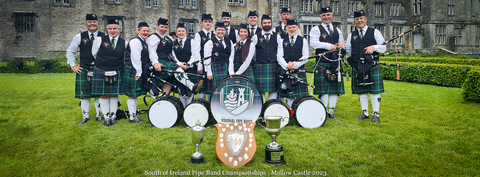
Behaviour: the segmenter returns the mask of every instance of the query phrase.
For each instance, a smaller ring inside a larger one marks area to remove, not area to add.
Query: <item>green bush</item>
[[[480,103],[480,70],[476,69],[475,69],[468,71],[467,77],[463,86],[463,92],[462,94],[464,99],[468,101],[472,101]]]
[[[400,62],[408,62],[427,63],[448,64],[472,65],[479,66],[480,66],[480,59],[469,58],[461,57],[445,57],[441,58],[429,57],[415,57],[409,56],[411,57],[407,57],[401,56],[403,57],[397,57],[397,61]],[[395,62],[396,60],[394,56],[386,56],[380,58],[380,61],[385,62]]]
[[[41,73],[68,73],[72,72],[70,67],[66,62],[66,58],[54,58],[56,59],[46,60],[41,60],[27,61],[17,60],[7,61],[3,63],[0,63],[0,73],[26,73],[30,74]]]

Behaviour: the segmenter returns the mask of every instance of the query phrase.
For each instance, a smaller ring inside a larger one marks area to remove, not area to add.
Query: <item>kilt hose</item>
[[[88,83],[87,78],[87,74],[88,70],[85,68],[84,68],[80,70],[83,71],[79,74],[76,74],[75,83],[75,98],[83,99],[90,98],[94,98],[99,96],[91,94],[92,92],[92,84]]]
[[[141,78],[136,81],[135,78],[136,73],[137,73],[134,67],[130,65],[126,65],[124,66],[123,81],[123,85],[125,93],[126,96],[131,97],[138,97],[146,94],[146,92],[143,88],[142,90],[142,80]],[[137,88],[140,88],[140,90],[137,90]]]
[[[104,79],[105,77],[105,71],[102,70],[95,67],[94,69],[94,73],[92,83],[92,94],[101,96],[106,95],[123,95],[124,93],[124,89],[122,84],[123,76],[123,70],[117,70],[117,80],[115,83],[111,84],[106,83]]]
[[[279,67],[277,63],[270,63],[264,64],[256,63],[255,66],[254,73],[255,83],[259,88],[259,92],[262,93],[271,92],[275,92],[279,89],[276,86],[276,78],[275,74],[278,67]]]
[[[212,84],[213,84],[212,91],[213,93],[213,90],[219,82],[223,80],[224,78],[228,76],[228,64],[224,63],[226,64],[221,65],[216,63],[212,63],[211,65],[212,75],[213,75]]]
[[[344,84],[344,80],[342,76],[341,81],[342,82],[338,82],[338,80],[331,82],[326,79],[326,74],[327,68],[330,68],[330,63],[323,62],[319,62],[319,63],[315,69],[318,73],[314,73],[314,84],[315,88],[314,90],[314,94],[319,95],[323,95],[327,94],[332,95],[336,94],[338,95],[345,94]]]
[[[253,72],[253,70],[251,66],[246,67],[248,68],[240,75],[247,77],[248,78],[253,82],[255,82],[255,78]]]
[[[379,94],[384,92],[383,77],[381,73],[381,69],[379,65],[375,65],[370,71],[373,80],[373,84],[372,85],[362,86],[357,85],[356,74],[356,73],[355,69],[352,69],[352,79],[351,84],[352,94],[364,94],[368,93],[373,94]]]
[[[293,99],[301,96],[308,95],[308,86],[304,84],[300,83],[297,83],[297,85],[292,85],[291,88],[293,93],[289,94],[282,92],[280,93],[280,97],[292,98]],[[298,75],[299,78],[306,82],[307,82],[306,73],[304,72],[299,72]]]

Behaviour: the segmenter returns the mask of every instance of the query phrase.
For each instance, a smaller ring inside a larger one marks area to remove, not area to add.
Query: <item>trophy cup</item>
[[[200,145],[204,139],[204,131],[207,130],[206,128],[201,126],[201,123],[199,119],[196,123],[196,125],[190,128],[190,133],[188,137],[190,141],[192,141],[196,146],[196,152],[191,155],[191,159],[189,163],[193,165],[194,164],[204,164],[205,162],[203,156],[203,154],[198,151]]]
[[[281,127],[281,122],[289,118],[285,117],[283,118],[280,116],[266,116],[263,118],[261,118],[257,119],[257,124],[258,124],[266,129],[267,133],[272,137],[272,142],[271,142],[266,146],[265,151],[265,159],[264,163],[271,165],[282,165],[286,163],[284,159],[283,148],[280,144],[276,142],[276,138],[280,133],[283,127]],[[259,119],[262,119],[265,124],[265,126],[259,123]]]

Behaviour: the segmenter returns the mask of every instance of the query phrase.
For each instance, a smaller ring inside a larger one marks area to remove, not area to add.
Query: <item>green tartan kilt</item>
[[[351,85],[352,90],[352,94],[364,94],[368,93],[373,94],[379,94],[384,92],[384,88],[383,79],[381,72],[381,69],[379,65],[375,65],[370,71],[373,80],[373,84],[372,85],[362,86],[357,85],[356,74],[356,73],[355,69],[352,69],[352,82],[351,80],[352,87]]]
[[[214,87],[221,81],[226,77],[228,76],[228,65],[226,64],[221,65],[216,63],[212,63],[211,66],[212,73],[213,77],[212,82],[213,82],[213,86],[212,90],[213,92]]]
[[[174,83],[176,79],[175,78],[173,73],[167,72],[163,72],[166,71],[176,71],[176,70],[179,66],[175,63],[171,61],[167,60],[159,59],[158,62],[164,66],[160,67],[162,68],[162,71],[160,72],[154,72],[157,76],[157,73],[159,77],[172,84]],[[160,81],[160,83],[164,84],[164,82]]]
[[[254,72],[255,82],[258,87],[259,87],[259,91],[260,93],[273,92],[277,91],[275,75],[277,68],[279,67],[277,63],[271,63],[263,64],[257,63],[255,66]]]
[[[95,95],[101,95],[99,96],[106,95],[123,95],[124,93],[124,89],[122,84],[123,76],[123,69],[121,70],[117,70],[117,80],[115,83],[111,84],[106,83],[104,80],[105,75],[105,71],[102,70],[95,67],[94,69],[94,73],[92,83],[92,94]]]
[[[131,97],[138,97],[146,94],[146,91],[142,89],[142,80],[141,78],[136,81],[135,79],[136,71],[134,67],[129,65],[125,65],[124,69],[123,78],[123,85],[125,93],[126,96]],[[137,88],[140,88],[140,90],[137,90]]]
[[[308,86],[304,84],[300,83],[296,84],[298,85],[292,85],[291,87],[293,92],[292,94],[280,93],[280,97],[292,98],[296,98],[301,96],[308,95]],[[305,72],[299,72],[298,75],[299,78],[306,82],[307,81],[306,74]]]
[[[247,68],[241,75],[246,77],[250,79],[252,82],[255,81],[255,76],[254,78],[253,70],[251,66],[248,66]]]
[[[336,80],[332,82],[328,81],[326,78],[326,74],[327,68],[330,68],[330,63],[320,62],[314,70],[318,72],[314,74],[314,84],[315,88],[314,90],[314,94],[319,95],[323,95],[327,94],[331,95],[338,94],[338,95],[345,94],[344,84],[344,80],[342,76],[341,79],[341,83]]]
[[[88,70],[84,68],[80,70],[83,72],[79,74],[76,74],[75,83],[75,98],[83,99],[90,98],[94,98],[99,96],[91,94],[92,90],[92,84],[88,83],[87,78],[87,74]]]

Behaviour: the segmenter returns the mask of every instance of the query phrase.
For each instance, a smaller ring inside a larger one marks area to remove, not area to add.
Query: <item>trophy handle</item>
[[[259,124],[261,123],[257,121],[262,120],[263,120],[264,124],[265,123],[265,119],[261,117],[259,117],[256,121],[258,125],[259,125],[264,128],[267,129],[266,126],[265,124],[265,126],[261,124]]]
[[[281,121],[284,122],[286,119],[288,124],[289,118],[290,117],[283,117]],[[280,128],[284,128],[287,124],[284,124],[286,125]]]

